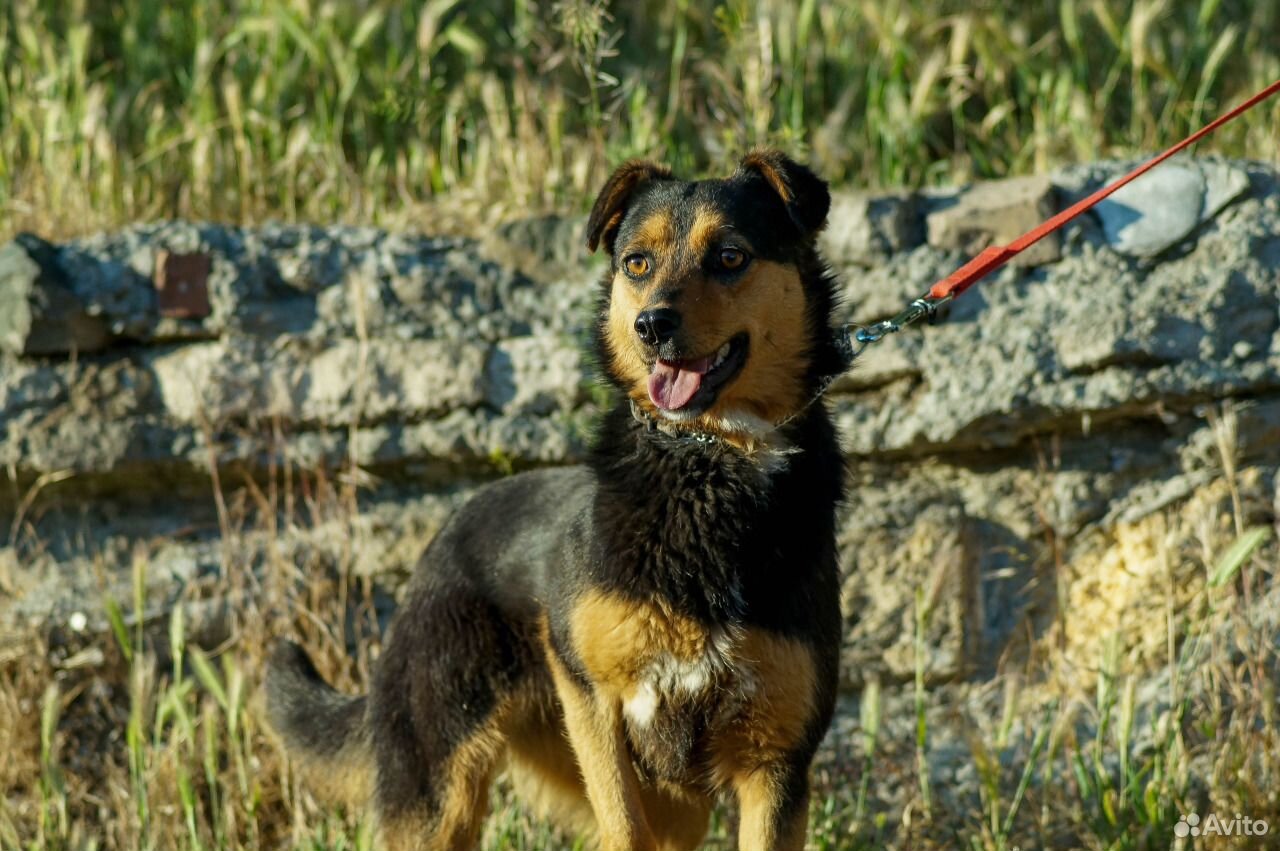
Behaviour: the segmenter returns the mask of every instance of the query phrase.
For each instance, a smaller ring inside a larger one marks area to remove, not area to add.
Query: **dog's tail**
[[[367,802],[372,791],[373,773],[372,751],[366,719],[367,698],[348,696],[337,691],[323,680],[306,652],[294,642],[281,640],[269,660],[266,681],[267,716],[271,725],[283,739],[292,760],[300,770],[309,788],[328,801],[355,807]]]

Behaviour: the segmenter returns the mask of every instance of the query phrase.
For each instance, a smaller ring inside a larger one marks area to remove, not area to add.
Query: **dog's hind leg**
[[[808,817],[809,787],[806,766],[788,765],[763,767],[747,773],[735,779],[735,790],[740,804],[739,847],[742,851],[803,851]]]
[[[502,739],[492,724],[457,747],[445,767],[416,805],[386,809],[379,813],[379,829],[387,851],[469,851],[478,844],[487,812],[488,796],[494,773],[502,755]]]
[[[664,851],[691,851],[700,847],[707,833],[712,806],[712,798],[700,792],[672,785],[661,784],[642,788],[645,810],[658,847]]]
[[[539,695],[544,701],[529,711],[515,715],[507,730],[510,777],[518,797],[540,814],[573,833],[596,836],[600,834],[586,791],[578,760],[569,742],[563,714],[557,702],[553,707],[545,703],[557,699],[552,695]],[[671,784],[642,784],[639,789],[640,799],[657,847],[663,851],[692,851],[700,846],[707,830],[712,801],[707,795]]]
[[[489,787],[505,752],[504,721],[527,683],[521,634],[486,601],[457,584],[407,600],[391,630],[387,647],[378,662],[370,695],[369,723],[376,768],[374,795],[379,827],[387,851],[468,851],[477,846],[487,808]]]

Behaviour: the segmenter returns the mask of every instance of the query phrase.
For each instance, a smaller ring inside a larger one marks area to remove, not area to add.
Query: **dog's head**
[[[808,169],[775,150],[750,153],[728,178],[690,182],[676,179],[666,167],[643,161],[628,162],[612,174],[597,198],[586,228],[588,249],[604,248],[610,255],[598,325],[599,351],[609,378],[646,411],[674,425],[749,440],[773,428],[809,401],[820,377],[833,371],[829,326],[834,286],[815,250],[814,239],[825,223],[830,201],[827,185]]]

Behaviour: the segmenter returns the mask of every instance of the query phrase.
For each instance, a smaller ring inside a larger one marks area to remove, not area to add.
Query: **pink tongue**
[[[659,360],[648,379],[648,391],[651,401],[660,408],[667,410],[677,410],[688,404],[700,387],[703,375],[711,366],[711,356],[692,361],[674,362]]]

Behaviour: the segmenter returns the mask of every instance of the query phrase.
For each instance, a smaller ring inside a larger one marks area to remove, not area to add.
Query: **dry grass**
[[[870,689],[862,698],[859,733],[836,745],[820,772],[809,847],[837,851],[886,847],[1004,851],[1016,848],[1154,849],[1171,847],[1178,818],[1185,811],[1239,813],[1280,825],[1280,747],[1275,686],[1280,621],[1271,589],[1279,559],[1267,533],[1276,521],[1264,477],[1231,464],[1191,500],[1117,532],[1098,546],[1106,559],[1129,559],[1125,564],[1066,563],[1061,617],[1021,668],[975,689],[1000,692],[999,700],[953,707],[956,690],[925,685]],[[321,526],[355,540],[359,516],[349,475],[302,474],[286,465],[267,480],[216,492],[222,504],[223,571],[165,619],[145,620],[147,556],[140,552],[132,564],[133,595],[102,602],[109,631],[88,639],[58,630],[0,667],[0,791],[0,846],[18,849],[370,848],[372,828],[359,814],[326,811],[295,783],[282,750],[259,718],[257,691],[272,636],[291,634],[306,644],[327,677],[346,690],[360,690],[379,648],[372,586],[352,572],[351,550],[300,564],[273,554],[286,548],[241,546],[253,536],[281,537]],[[574,843],[531,818],[499,788],[483,848],[571,848]],[[192,619],[210,597],[235,602],[222,619]],[[937,782],[939,769],[976,776],[964,790]],[[707,847],[731,847],[725,818],[720,816]],[[968,755],[939,751],[939,741],[956,741],[959,729]],[[928,612],[920,612],[918,636],[926,633]]]

